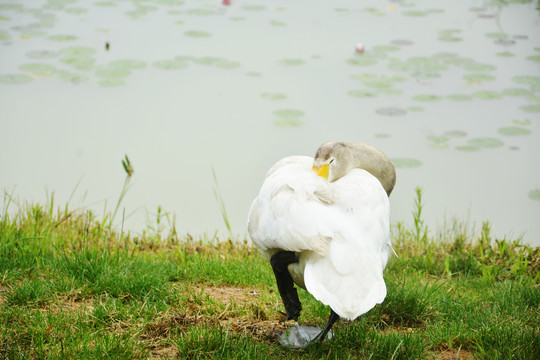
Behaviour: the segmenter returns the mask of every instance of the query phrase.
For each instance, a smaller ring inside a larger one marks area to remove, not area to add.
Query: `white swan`
[[[321,145],[314,158],[303,156],[293,156],[282,159],[270,168],[260,191],[250,209],[248,228],[251,239],[272,266],[280,293],[289,319],[297,319],[302,308],[293,282],[311,293],[315,298],[331,308],[331,313],[325,329],[314,338],[303,339],[291,347],[304,347],[322,340],[339,317],[352,320],[384,301],[386,290],[383,275],[390,249],[389,230],[389,196],[395,184],[396,177],[394,165],[384,153],[372,146],[359,143],[328,142]],[[290,337],[286,340],[293,343],[298,340]]]

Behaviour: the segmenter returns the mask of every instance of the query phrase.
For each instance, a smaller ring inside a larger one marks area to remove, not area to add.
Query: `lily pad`
[[[528,135],[531,133],[530,130],[522,128],[523,127],[506,127],[498,129],[498,133],[502,135],[511,136],[519,136]]]
[[[20,69],[34,75],[41,76],[52,75],[52,74],[55,69],[53,65],[45,63],[28,63],[26,64],[20,65],[19,68]]]
[[[536,190],[532,190],[528,193],[528,197],[533,200],[537,200],[540,201],[540,189],[534,189]]]
[[[69,65],[78,70],[83,71],[88,71],[93,69],[95,65],[95,59],[91,57],[81,56],[70,56],[62,58],[59,61]]]
[[[512,121],[512,123],[518,126],[531,127],[533,123],[528,119],[516,119]]]
[[[471,63],[463,66],[464,69],[468,71],[478,72],[487,71],[487,72],[491,71],[495,71],[497,69],[496,66],[487,64],[475,63]]]
[[[304,60],[298,59],[283,59],[279,61],[280,64],[290,66],[295,66],[302,65],[306,62]]]
[[[420,112],[424,111],[424,108],[423,107],[415,106],[410,106],[406,108],[408,109],[406,110],[413,112]]]
[[[460,151],[469,152],[476,152],[480,150],[480,148],[476,146],[469,145],[466,145],[462,146],[457,146],[456,149]]]
[[[535,113],[540,112],[540,105],[525,105],[520,107],[521,109],[527,112],[533,112]]]
[[[270,23],[272,26],[281,27],[287,26],[287,23],[275,20],[271,20],[273,21],[270,21]]]
[[[127,69],[114,67],[104,66],[97,69],[96,70],[95,74],[100,77],[107,78],[122,78],[130,75],[130,71]]]
[[[48,50],[35,50],[25,53],[26,57],[33,59],[50,59],[58,57],[59,54],[57,52]]]
[[[399,116],[403,116],[407,114],[407,111],[403,109],[395,107],[383,107],[385,108],[380,108],[375,111],[377,114],[385,116],[393,116],[391,117]]]
[[[273,100],[283,100],[287,98],[288,97],[284,94],[280,93],[270,93],[266,92],[261,95],[261,97],[266,99]]]
[[[540,64],[540,55],[534,55],[532,56],[527,56],[526,59],[530,61],[539,62]]]
[[[278,118],[274,119],[274,124],[281,127],[298,127],[303,125],[303,123],[300,119],[296,118],[290,118],[284,117],[286,118]]]
[[[280,117],[289,118],[294,118],[301,117],[305,114],[302,111],[294,109],[283,109],[275,111],[274,110],[273,114]]]
[[[473,138],[468,141],[468,145],[471,146],[481,148],[494,148],[501,147],[505,144],[502,141],[494,138]]]
[[[497,56],[502,57],[511,58],[509,57],[514,57],[515,55],[514,53],[506,51],[502,52],[500,52],[496,54]]]
[[[353,97],[364,98],[368,98],[375,97],[378,95],[375,92],[366,90],[352,90],[348,92],[347,93],[347,94]]]
[[[108,66],[112,68],[127,69],[129,70],[134,69],[142,69],[147,67],[147,65],[145,62],[137,60],[125,59],[120,59],[122,60],[117,60],[110,62]]]
[[[445,136],[452,138],[461,138],[467,136],[467,133],[463,131],[459,130],[452,130],[444,133]]]
[[[79,73],[69,72],[71,71],[60,70],[56,69],[54,73],[55,78],[62,81],[67,82],[74,84],[76,84],[88,81],[89,79],[88,77]]]
[[[391,137],[391,135],[390,134],[382,133],[378,133],[374,135],[376,138],[383,139],[387,139]]]
[[[495,77],[491,75],[485,74],[466,74],[462,77],[470,83],[477,83],[496,80],[495,79]]]
[[[421,161],[413,158],[392,158],[391,160],[394,164],[396,168],[414,168],[419,167],[423,164],[422,163]]]
[[[413,97],[412,98],[413,100],[425,102],[431,102],[438,101],[442,99],[440,96],[432,94],[420,94]]]
[[[164,60],[160,60],[153,63],[153,66],[163,70],[174,70],[183,69],[188,67],[188,63],[183,60],[177,59],[166,59]]]
[[[12,39],[11,38],[11,37],[7,31],[1,30],[0,31],[0,41],[4,41]]]
[[[211,34],[205,31],[191,30],[193,31],[187,31],[184,33],[186,36],[200,38],[204,38],[211,37]]]
[[[78,37],[73,35],[69,35],[60,34],[56,35],[52,35],[47,38],[50,40],[61,42],[65,42],[74,41],[78,39]]]
[[[502,92],[503,95],[508,96],[525,97],[533,95],[531,94],[533,93],[529,90],[522,88],[507,88],[509,89],[504,89]]]
[[[21,84],[28,83],[32,81],[32,79],[29,75],[25,74],[3,74],[5,75],[0,75],[0,83],[11,84]]]
[[[498,99],[502,98],[502,95],[500,93],[489,91],[477,91],[479,92],[475,92],[471,95],[475,98],[486,100]]]
[[[515,82],[520,84],[529,85],[533,86],[540,85],[540,77],[538,76],[524,75],[520,75],[522,76],[515,76],[511,79]]]

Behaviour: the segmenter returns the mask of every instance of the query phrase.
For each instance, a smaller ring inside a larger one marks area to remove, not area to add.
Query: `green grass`
[[[456,223],[443,233],[432,235],[422,220],[422,192],[418,188],[411,229],[400,223],[393,227],[393,244],[399,256],[391,259],[385,271],[388,293],[384,302],[353,322],[341,321],[335,325],[335,338],[307,351],[287,351],[277,344],[275,336],[293,324],[283,321],[283,309],[270,266],[254,248],[228,240],[179,238],[174,229],[170,234],[153,231],[136,236],[111,229],[109,217],[99,220],[90,212],[71,210],[66,206],[56,210],[52,200],[45,206],[35,204],[23,207],[11,217],[5,209],[0,219],[0,359],[42,359],[160,359],[173,358],[206,359],[300,358],[315,359],[536,359],[540,358],[540,250],[511,240],[494,238],[487,222],[476,235]],[[330,310],[301,289],[299,295],[303,305],[300,324],[324,325]]]

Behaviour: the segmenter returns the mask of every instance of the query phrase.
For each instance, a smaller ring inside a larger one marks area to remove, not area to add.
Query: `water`
[[[362,141],[379,147],[399,164],[397,185],[391,197],[392,222],[411,222],[415,186],[424,188],[425,222],[435,231],[455,218],[478,230],[485,219],[491,222],[494,233],[540,245],[540,202],[536,190],[540,189],[540,20],[536,2],[448,1],[233,1],[229,7],[218,1],[117,1],[89,3],[82,1],[1,1],[0,11],[0,188],[13,193],[19,201],[45,201],[54,190],[56,201],[101,212],[114,210],[125,176],[120,161],[127,153],[136,171],[123,204],[129,217],[124,226],[136,232],[155,224],[158,205],[175,216],[177,231],[192,234],[226,232],[214,193],[213,167],[234,233],[245,236],[248,209],[263,180],[267,168],[286,155],[313,155],[319,144],[327,140]],[[362,55],[354,51],[359,42],[366,48]]]

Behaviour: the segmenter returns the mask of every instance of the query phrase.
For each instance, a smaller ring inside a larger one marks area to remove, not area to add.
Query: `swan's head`
[[[317,175],[326,178],[330,183],[340,178],[348,173],[354,167],[353,158],[350,147],[346,144],[341,142],[326,142],[320,146],[315,155],[314,160],[313,168]]]
[[[320,146],[315,155],[312,169],[320,176],[326,178],[329,182],[333,182],[344,176],[351,170],[355,168],[363,169],[369,172],[374,176],[378,178],[389,196],[392,191],[396,181],[395,167],[389,158],[380,150],[370,145],[359,143],[329,142],[325,142]]]

